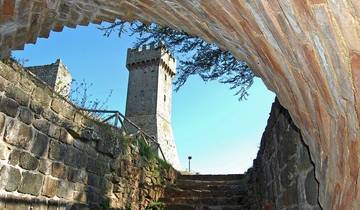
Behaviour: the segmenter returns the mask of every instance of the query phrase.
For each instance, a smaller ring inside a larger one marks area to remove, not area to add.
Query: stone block
[[[44,111],[44,107],[39,103],[35,101],[31,101],[30,104],[30,109],[36,114],[41,115]]]
[[[9,167],[9,172],[6,187],[5,185],[5,190],[11,192],[16,191],[20,185],[21,183],[21,175],[19,170],[13,167]]]
[[[59,183],[59,187],[58,187],[56,195],[61,198],[64,198],[69,200],[72,199],[74,190],[74,184],[70,182],[66,181],[60,181]]]
[[[87,166],[86,167],[87,171],[95,173],[97,173],[97,168],[95,163],[96,161],[97,160],[91,157],[89,157],[87,162]]]
[[[74,169],[76,168],[69,167],[68,174],[68,180],[72,182],[77,182],[86,184],[87,182],[87,175],[86,171],[82,170]]]
[[[50,124],[47,120],[43,119],[36,119],[34,120],[33,121],[33,126],[38,130],[45,134],[49,134]]]
[[[49,107],[50,103],[52,99],[52,96],[51,91],[40,87],[36,87],[38,88],[35,88],[32,95],[32,99],[37,102],[41,104],[44,107]]]
[[[76,202],[77,201],[81,203],[86,203],[87,201],[87,195],[85,191],[74,191],[73,194],[73,198]]]
[[[8,164],[9,162],[9,164],[14,166],[19,164],[20,156],[22,152],[23,151],[17,150],[19,149],[15,149],[13,150],[12,150],[9,156]]]
[[[92,173],[88,173],[88,182],[87,184],[94,187],[99,188],[100,181],[100,177],[97,175]]]
[[[61,133],[61,128],[58,126],[51,124],[49,130],[49,136],[58,140],[59,140]]]
[[[19,190],[18,190],[20,193],[29,194],[37,196],[40,194],[40,190],[42,186],[43,179],[43,175],[33,173],[26,171],[24,172],[22,172],[22,177],[23,177],[21,186]]]
[[[59,140],[67,144],[73,144],[75,140],[72,136],[66,129],[62,128],[61,127],[60,136]]]
[[[8,85],[8,82],[2,77],[0,77],[0,90],[1,92],[5,90],[5,89]]]
[[[28,125],[31,124],[32,120],[33,120],[34,116],[30,109],[26,107],[22,107],[20,110],[20,114],[19,116],[21,121]]]
[[[51,165],[51,174],[54,178],[55,177],[62,179],[65,179],[67,175],[67,170],[66,166],[62,163],[57,162],[53,162]]]
[[[7,143],[26,149],[28,148],[32,140],[33,134],[32,128],[23,123],[20,122],[15,120],[11,120],[6,127],[4,139]]]
[[[9,116],[14,117],[16,117],[18,111],[19,105],[15,100],[6,97],[2,97],[0,103],[0,112],[2,112]]]
[[[28,94],[26,94],[23,90],[18,87],[14,85],[8,85],[6,91],[6,96],[13,99],[19,103],[19,104],[23,106],[27,106],[29,104],[29,100],[30,98]]]
[[[52,110],[53,110],[57,113],[66,118],[72,120],[74,117],[75,111],[73,107],[67,102],[62,99],[58,98],[55,98],[52,102],[51,106]]]
[[[42,157],[46,156],[46,155],[48,148],[49,140],[48,136],[43,134],[39,132],[36,133],[33,143],[34,142],[32,146],[31,151],[34,155],[38,157]]]
[[[64,144],[60,143],[59,142],[55,140],[51,140],[49,150],[48,157],[53,160],[62,161],[64,160],[66,153],[66,148]]]
[[[6,144],[1,141],[0,142],[0,160],[7,160],[11,151],[11,150]]]
[[[318,189],[319,185],[315,178],[315,174],[314,170],[311,170],[307,175],[305,181],[305,189],[306,201],[311,205],[317,205],[318,199]]]
[[[67,145],[65,160],[65,164],[75,167],[79,168],[81,166],[79,161],[80,157],[80,151],[78,150],[74,147],[70,145],[68,147]]]
[[[33,170],[37,169],[37,168],[39,164],[39,160],[37,158],[26,152],[22,152],[20,156],[20,166],[24,169],[29,170]]]
[[[38,167],[39,172],[43,173],[41,174],[49,175],[51,172],[51,161],[47,159],[40,159],[39,164],[39,169]]]
[[[5,125],[5,119],[6,119],[4,114],[2,113],[0,113],[0,134],[1,134]]]
[[[101,152],[102,153],[110,155],[113,157],[115,157],[119,155],[121,151],[121,145],[120,141],[116,139],[111,139],[111,138],[109,139],[102,139],[97,142],[97,151]]]
[[[46,177],[45,180],[44,185],[43,185],[41,194],[47,197],[51,198],[55,196],[58,188],[59,188],[60,181],[49,177]]]

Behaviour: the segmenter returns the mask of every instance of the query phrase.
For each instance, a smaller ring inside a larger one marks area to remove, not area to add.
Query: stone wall
[[[37,79],[13,62],[0,63],[0,205],[0,209],[12,210],[17,209],[74,209],[99,209],[101,204],[105,210],[108,203],[114,209],[143,209],[150,202],[158,199],[163,191],[164,184],[174,180],[176,173],[173,169],[155,158],[145,159],[140,147],[133,138],[124,136],[109,126],[91,119],[49,88],[46,84]]]
[[[321,209],[318,202],[318,181],[315,179],[314,166],[310,159],[309,150],[304,143],[299,130],[294,124],[287,110],[281,106],[276,99],[273,104],[267,126],[263,134],[259,151],[257,157],[254,161],[254,168],[250,170],[251,178],[251,182],[253,187],[252,192],[256,194],[255,196],[262,205],[262,209],[268,210],[273,209],[299,209],[316,210]]]

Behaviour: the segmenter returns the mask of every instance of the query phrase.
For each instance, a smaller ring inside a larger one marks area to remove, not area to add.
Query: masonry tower
[[[172,92],[172,79],[176,72],[176,61],[163,45],[150,45],[148,46],[143,46],[137,49],[128,49],[126,65],[129,71],[129,77],[127,98],[126,107],[126,117],[141,127],[144,131],[157,138],[160,145],[168,162],[172,164],[175,168],[180,169],[180,165],[175,142],[172,131],[171,120]]]
[[[51,87],[62,96],[66,97],[69,95],[71,87],[72,79],[72,77],[69,71],[65,65],[64,65],[60,59],[57,59],[56,62],[51,64],[38,66],[26,67],[26,69],[32,73],[41,80]]]

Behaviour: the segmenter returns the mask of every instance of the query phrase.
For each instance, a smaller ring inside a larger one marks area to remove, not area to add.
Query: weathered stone
[[[116,139],[110,139],[112,138],[104,140],[99,140],[97,144],[97,151],[102,152],[102,153],[111,155],[114,157],[116,157],[119,153],[120,155],[121,149],[121,145],[120,140]]]
[[[4,91],[6,86],[8,86],[7,81],[2,77],[0,77],[0,90],[1,92]]]
[[[99,188],[100,181],[100,177],[97,175],[92,173],[88,173],[88,182],[87,184],[91,186],[93,186],[97,188]]]
[[[65,101],[59,98],[55,98],[52,102],[51,107],[55,112],[59,114],[68,119],[71,119],[71,121],[74,117],[75,111],[73,107]]]
[[[81,166],[79,161],[80,157],[80,151],[76,149],[72,146],[67,146],[65,159],[65,163],[68,165],[79,168]]]
[[[0,142],[0,160],[4,160],[8,159],[9,155],[11,151],[9,147],[5,144],[2,142]]]
[[[5,125],[5,115],[1,113],[0,114],[0,134],[1,134]]]
[[[2,97],[0,103],[0,111],[3,112],[9,116],[14,117],[16,117],[18,110],[19,104],[14,100],[6,97]]]
[[[40,104],[44,107],[48,107],[50,104],[51,100],[52,100],[50,91],[44,89],[40,87],[36,87],[38,88],[35,88],[32,95],[32,99]]]
[[[43,173],[41,174],[49,175],[51,172],[51,161],[47,159],[40,159],[39,164],[39,169],[38,167],[39,172]]]
[[[46,153],[48,149],[49,139],[47,136],[39,132],[37,132],[35,136],[31,150],[31,151],[34,155],[38,157],[42,157],[46,156],[47,153]]]
[[[45,134],[48,134],[49,132],[50,124],[47,120],[43,119],[35,119],[33,122],[33,126],[40,131]]]
[[[40,194],[40,190],[42,185],[43,180],[43,176],[39,174],[35,174],[30,172],[24,171],[26,172],[22,172],[22,177],[23,177],[21,186],[19,190],[17,190],[21,193],[29,194],[37,196]]]
[[[9,160],[9,164],[14,166],[19,164],[20,158],[20,154],[21,156],[22,151],[15,149],[10,153]]]
[[[44,111],[44,107],[39,103],[35,101],[31,101],[30,104],[30,109],[35,113],[39,115],[41,115]]]
[[[66,148],[65,145],[54,140],[51,140],[49,148],[49,152],[48,157],[53,160],[62,161],[64,160],[66,152]]]
[[[51,170],[51,174],[53,177],[62,178],[60,179],[65,179],[67,175],[67,170],[66,166],[62,163],[57,162],[53,162],[51,168],[52,168]]]
[[[67,144],[73,144],[75,140],[69,132],[68,133],[66,129],[62,128],[60,132],[60,136],[59,140]]]
[[[295,184],[288,188],[287,189],[287,190],[283,192],[282,199],[284,200],[282,200],[284,207],[290,206],[298,203],[298,194],[297,185]]]
[[[305,190],[306,198],[307,202],[311,205],[313,205],[317,204],[318,200],[318,184],[315,178],[315,175],[314,170],[312,170],[307,174],[305,182]]]
[[[6,96],[13,99],[19,103],[19,104],[23,106],[27,106],[29,103],[29,98],[30,98],[28,94],[26,94],[23,90],[18,87],[14,85],[9,85],[6,90]]]
[[[6,187],[5,185],[5,190],[8,191],[12,192],[17,190],[21,183],[21,175],[19,170],[13,167],[9,167],[9,172]]]
[[[73,197],[74,187],[75,186],[71,183],[66,181],[60,181],[59,185],[59,189],[58,187],[56,195],[61,198],[70,199]]]
[[[28,126],[22,123],[15,120],[11,120],[6,127],[4,139],[6,142],[15,146],[18,146],[24,149],[28,148],[31,142],[33,134],[31,127]]]
[[[288,164],[281,172],[280,178],[282,186],[285,188],[287,188],[296,180],[297,176],[296,172],[297,172],[295,168],[295,160],[292,160],[294,161],[288,163]]]
[[[61,134],[61,128],[58,126],[51,124],[49,130],[49,136],[56,139],[59,139]]]
[[[42,188],[42,192],[41,194],[47,197],[49,197],[51,198],[55,196],[57,192],[60,182],[60,181],[46,176],[44,184]]]
[[[26,152],[22,152],[20,156],[20,166],[25,169],[29,170],[33,170],[37,169],[37,168],[39,164],[39,160],[37,158]]]
[[[70,167],[69,166],[68,175],[68,180],[72,182],[78,182],[86,184],[87,182],[87,174],[84,170],[80,170]]]
[[[19,116],[21,121],[25,123],[26,124],[31,124],[32,120],[33,120],[34,116],[30,109],[26,107],[22,107],[20,110],[20,114]]]
[[[74,191],[73,195],[73,199],[79,202],[83,203],[87,202],[87,196],[85,191]]]

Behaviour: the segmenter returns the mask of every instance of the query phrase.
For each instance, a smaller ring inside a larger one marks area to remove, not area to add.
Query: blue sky
[[[229,86],[214,81],[205,83],[198,77],[194,76],[177,92],[173,93],[173,103],[172,124],[182,167],[187,168],[187,156],[192,155],[192,168],[195,172],[220,174],[229,173],[241,173],[247,170],[256,156],[262,134],[264,130],[275,95],[266,89],[261,80],[257,79],[250,91],[249,99],[239,102],[233,91],[229,90]],[[12,54],[19,59],[28,59],[24,66],[54,63],[57,58],[61,58],[63,62],[71,72],[74,78],[79,81],[84,79],[94,85],[89,89],[94,98],[105,98],[112,88],[113,93],[108,105],[108,109],[117,109],[124,113],[126,97],[128,73],[125,66],[126,50],[134,43],[134,38],[124,36],[120,39],[115,35],[108,38],[103,36],[101,31],[94,25],[72,29],[65,28],[61,33],[52,32],[49,39],[38,39],[36,45],[27,45],[24,51],[16,51]]]

